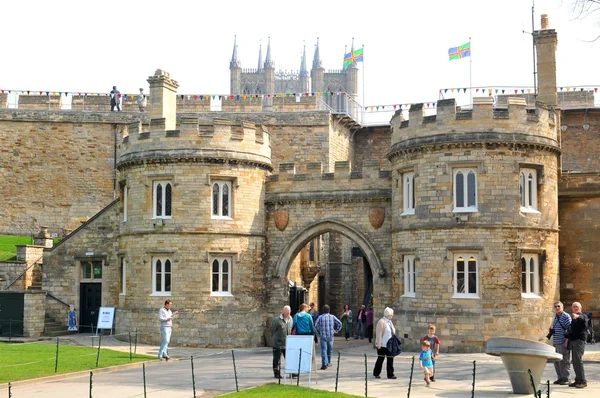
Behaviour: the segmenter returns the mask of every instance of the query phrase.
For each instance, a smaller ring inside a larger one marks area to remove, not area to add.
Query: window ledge
[[[404,294],[400,297],[412,298],[416,298],[416,294],[414,293],[407,293],[405,294]]]
[[[155,216],[151,218],[154,219],[164,219],[162,220],[168,219],[172,219],[172,216]]]
[[[413,209],[409,209],[411,210],[405,210],[402,214],[401,212],[400,216],[415,215],[415,210]]]
[[[233,218],[231,217],[215,216],[211,216],[211,219],[216,220],[222,220],[229,221],[233,221]]]
[[[520,211],[523,213],[536,214],[541,214],[541,212],[536,209],[532,208],[522,207],[520,207]]]
[[[119,296],[126,296],[126,293],[120,293]]]
[[[471,213],[478,212],[478,208],[474,208],[470,207],[472,208],[454,208],[452,212],[455,213]]]
[[[155,292],[150,295],[152,297],[169,297],[171,296],[171,292]]]
[[[233,295],[231,293],[227,292],[212,292],[211,295],[213,297],[233,297]]]
[[[532,299],[543,299],[538,294],[532,293],[521,293],[521,297],[523,298]]]
[[[480,297],[476,294],[454,294],[452,297],[452,299],[480,299]]]

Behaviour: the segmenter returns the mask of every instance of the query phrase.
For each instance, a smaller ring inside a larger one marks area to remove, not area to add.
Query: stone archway
[[[341,234],[356,243],[361,249],[369,262],[373,275],[377,275],[380,277],[385,277],[385,270],[374,247],[363,233],[344,222],[333,219],[323,219],[307,225],[290,239],[283,249],[280,255],[274,270],[274,276],[284,278],[287,274],[294,258],[305,245],[312,239],[324,233],[333,232]]]

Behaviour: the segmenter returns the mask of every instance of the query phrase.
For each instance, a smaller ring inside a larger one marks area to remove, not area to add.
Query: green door
[[[3,293],[0,294],[0,336],[10,337],[23,336],[24,293]]]

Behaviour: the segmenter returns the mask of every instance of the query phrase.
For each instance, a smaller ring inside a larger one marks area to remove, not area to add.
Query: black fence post
[[[300,377],[301,365],[302,350],[300,347],[299,354],[299,360],[298,369],[297,382],[297,386],[299,386]]]
[[[96,364],[96,368],[98,368],[99,364],[100,354],[101,344],[102,338],[102,334],[100,334],[99,338],[97,354]]]
[[[138,328],[136,328],[135,333],[134,351],[135,354],[137,354],[137,349],[138,333]]]
[[[143,384],[144,394],[144,398],[146,398],[146,372],[145,363],[143,363]]]
[[[338,390],[338,382],[339,376],[340,360],[341,354],[338,350],[338,357],[337,366],[336,375],[335,388],[335,392],[339,391]]]
[[[474,398],[475,394],[474,395],[475,390],[476,374],[476,362],[474,359],[473,364],[473,372],[472,377],[473,375],[472,382],[472,387],[471,398]]]
[[[55,366],[55,373],[57,373],[58,364],[59,356],[59,337],[57,337],[56,340],[56,349]]]
[[[90,375],[89,388],[89,398],[92,398],[93,379],[93,373],[94,372],[90,371]]]
[[[132,359],[132,346],[131,335],[131,331],[128,331],[129,345],[129,354],[130,362]]]
[[[191,371],[192,375],[193,393],[193,397],[196,398],[196,389],[195,378],[194,367],[194,363],[193,356],[191,356]]]
[[[408,389],[407,398],[410,398],[411,389],[413,376],[414,370],[415,356],[412,357],[411,369],[410,373]]]
[[[234,370],[234,374],[236,386],[236,391],[239,392],[239,389],[237,375],[236,365],[235,361],[234,350],[232,350],[232,357]]]
[[[546,394],[547,398],[551,397],[550,396],[550,380],[547,380],[547,390]]]
[[[534,379],[530,369],[528,369],[528,373],[532,387],[534,395],[535,398],[541,398],[541,390],[537,390],[536,387]]]
[[[368,397],[367,392],[368,394],[368,380],[367,359],[367,355],[365,352],[364,356],[365,372],[365,397]]]
[[[8,397],[11,398],[12,398],[11,384],[9,381],[8,386]]]

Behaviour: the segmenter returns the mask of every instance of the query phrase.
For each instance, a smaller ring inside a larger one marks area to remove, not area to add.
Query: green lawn
[[[33,244],[32,236],[20,236],[0,235],[0,262],[5,261],[14,261],[16,258],[16,245],[29,245]],[[54,246],[60,241],[60,238],[53,238]]]
[[[16,259],[16,245],[29,245],[33,243],[31,236],[18,236],[0,235],[0,261],[12,261]]]
[[[34,343],[21,344],[17,343],[0,343],[0,384],[20,380],[53,375],[59,373],[66,373],[96,369],[97,348],[62,345],[59,349],[58,371],[55,373],[56,344]],[[129,354],[112,350],[102,349],[100,353],[99,367],[105,367],[130,363]],[[154,357],[134,354],[130,362],[138,362],[155,359]]]
[[[268,384],[258,387],[244,390],[237,392],[226,394],[221,396],[227,396],[232,398],[245,397],[283,397],[287,398],[322,397],[358,397],[360,396],[333,392],[323,390],[313,389],[305,387],[299,387],[290,385]]]

